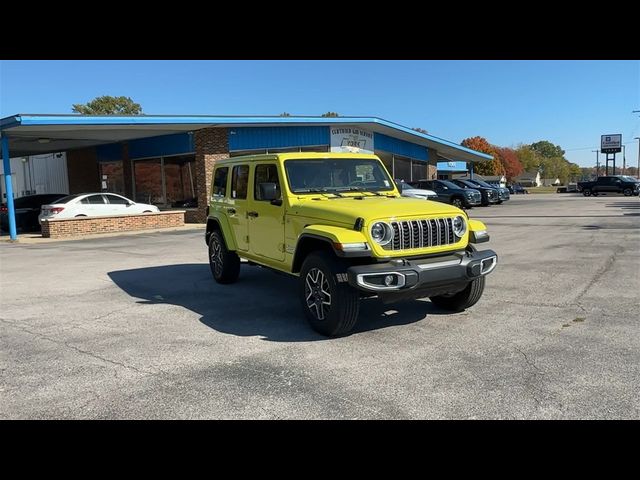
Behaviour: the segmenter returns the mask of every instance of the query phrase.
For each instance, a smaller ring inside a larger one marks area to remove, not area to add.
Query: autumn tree
[[[329,111],[321,115],[323,117],[339,117],[339,114],[337,112],[333,112]]]
[[[496,155],[501,164],[507,180],[512,181],[513,178],[523,173],[524,169],[518,158],[516,151],[510,148],[502,147],[494,147]]]
[[[120,97],[106,96],[101,96],[95,98],[85,104],[72,104],[72,112],[84,115],[138,115],[142,114],[142,108],[140,104],[136,103],[129,97],[119,96]]]
[[[461,143],[462,146],[473,150],[491,155],[494,159],[487,161],[475,162],[473,168],[474,168],[474,172],[480,175],[488,176],[501,175],[503,171],[501,163],[496,157],[495,149],[485,138],[478,136],[464,139]]]

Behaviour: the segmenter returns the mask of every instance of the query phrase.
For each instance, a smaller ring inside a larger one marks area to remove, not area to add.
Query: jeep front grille
[[[457,241],[454,235],[452,225],[452,218],[438,218],[436,219],[430,219],[399,221],[389,222],[392,228],[394,233],[392,241],[382,247],[387,250],[400,250],[424,248],[447,245]]]

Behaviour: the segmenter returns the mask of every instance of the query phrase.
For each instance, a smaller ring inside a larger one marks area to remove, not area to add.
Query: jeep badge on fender
[[[376,295],[386,302],[426,297],[443,309],[461,311],[475,304],[484,292],[485,278],[497,265],[497,254],[491,250],[478,251],[472,244],[487,242],[489,238],[484,223],[469,219],[465,212],[454,206],[432,201],[402,197],[391,177],[378,157],[370,154],[346,153],[284,153],[235,157],[217,161],[214,168],[205,239],[208,246],[210,267],[214,278],[220,284],[230,284],[237,280],[240,270],[240,259],[299,277],[299,295],[304,313],[314,330],[328,336],[345,335],[353,329],[358,317],[360,297]]]

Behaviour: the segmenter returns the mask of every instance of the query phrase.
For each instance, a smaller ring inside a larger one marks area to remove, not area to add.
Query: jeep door
[[[249,180],[249,164],[243,165],[234,165],[232,170],[231,187],[229,198],[229,204],[226,209],[227,218],[230,226],[233,232],[238,250],[244,251],[248,251],[247,199]]]
[[[282,194],[282,177],[278,170],[278,165],[273,162],[257,162],[254,168],[251,193],[249,202],[248,219],[250,250],[255,256],[260,256],[279,261],[284,261],[284,208]],[[270,187],[275,183],[275,200],[263,199],[260,187],[261,183]]]

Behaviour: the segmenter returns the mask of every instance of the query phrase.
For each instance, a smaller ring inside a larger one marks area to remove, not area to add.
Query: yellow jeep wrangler
[[[299,295],[305,315],[315,330],[327,336],[345,335],[352,330],[358,317],[360,297],[377,296],[386,302],[428,297],[436,306],[457,312],[475,304],[484,292],[485,278],[497,265],[497,254],[491,250],[477,251],[471,244],[489,241],[485,225],[481,221],[470,220],[464,211],[444,203],[402,197],[380,159],[376,155],[351,153],[283,153],[236,157],[217,161],[214,168],[205,239],[208,246],[210,266],[214,279],[221,284],[234,283],[240,274],[240,257],[255,264],[299,277]]]

